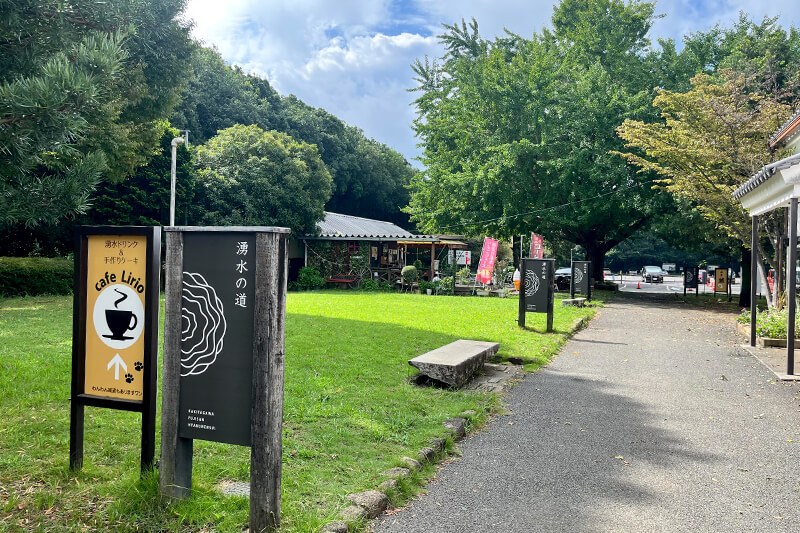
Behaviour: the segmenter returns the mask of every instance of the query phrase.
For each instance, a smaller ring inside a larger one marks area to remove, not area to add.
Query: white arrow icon
[[[127,366],[123,360],[118,353],[109,361],[107,366],[107,370],[110,370],[114,365],[115,371],[115,380],[119,380],[119,368],[121,365],[126,373],[128,371]]]

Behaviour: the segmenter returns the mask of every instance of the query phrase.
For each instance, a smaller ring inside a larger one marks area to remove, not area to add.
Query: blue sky
[[[217,48],[227,62],[239,65],[246,71],[266,78],[283,95],[294,94],[310,105],[324,108],[379,141],[401,152],[410,160],[420,154],[410,124],[415,115],[411,103],[415,95],[406,91],[414,85],[410,66],[414,59],[425,56],[438,57],[443,52],[435,36],[441,32],[441,24],[476,17],[482,37],[489,38],[502,34],[505,28],[526,37],[548,25],[555,2],[544,0],[224,0],[189,0],[186,15],[195,21],[194,36]],[[768,3],[739,0],[657,0],[656,12],[664,15],[651,29],[651,37],[670,37],[679,42],[686,33],[706,29],[717,23],[729,26],[743,9],[759,22],[765,15],[778,17],[783,27],[800,26],[800,0],[773,0]]]

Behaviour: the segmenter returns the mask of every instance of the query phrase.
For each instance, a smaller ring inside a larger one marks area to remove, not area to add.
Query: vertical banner
[[[250,446],[252,356],[255,291],[255,234],[227,232],[187,232],[184,236],[181,306],[182,333],[181,340],[180,407],[180,434],[181,438],[198,439]]]
[[[519,315],[518,323],[521,327],[525,327],[525,316],[526,312],[541,313],[547,313],[547,331],[552,331],[555,284],[555,268],[553,259],[534,259],[524,258],[521,262],[521,273]]]
[[[571,292],[572,296],[579,293],[591,297],[591,261],[573,261],[571,275],[572,290]]]
[[[486,237],[484,242],[476,277],[476,281],[485,284],[491,283],[499,241]]]
[[[539,259],[544,259],[543,242],[543,237],[534,233],[531,233],[530,258]]]
[[[142,472],[152,467],[154,453],[158,334],[160,259],[160,228],[135,226],[82,226],[77,229],[75,237],[75,279],[73,313],[73,337],[70,434],[70,464],[73,469],[82,467],[83,449],[84,405],[142,412]]]

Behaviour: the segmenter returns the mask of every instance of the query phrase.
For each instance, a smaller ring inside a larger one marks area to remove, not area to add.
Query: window
[[[360,243],[356,241],[351,241],[349,242],[348,243],[348,253],[351,254],[360,252]]]

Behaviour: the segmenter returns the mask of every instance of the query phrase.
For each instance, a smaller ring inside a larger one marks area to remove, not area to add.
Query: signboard
[[[571,294],[574,298],[574,294],[582,294],[591,297],[591,261],[572,261],[571,278]]]
[[[663,264],[662,265],[662,270],[666,271],[667,272],[674,272],[676,269],[676,264],[670,263],[665,263]]]
[[[543,241],[543,237],[534,233],[531,233],[530,258],[539,259],[544,259]]]
[[[456,264],[460,265],[469,266],[471,265],[471,252],[467,250],[455,250],[456,258]]]
[[[486,237],[484,241],[482,252],[476,276],[476,281],[485,284],[491,283],[499,241]]]
[[[728,293],[728,270],[725,268],[720,268],[718,267],[715,271],[715,282],[714,293]]]
[[[554,259],[522,259],[520,274],[520,293],[519,316],[518,322],[521,327],[525,327],[525,316],[526,312],[547,313],[547,331],[551,331],[552,327],[555,281]]]
[[[188,232],[184,235],[181,304],[182,333],[180,343],[181,354],[179,431],[182,438],[198,439],[250,446],[252,364],[255,290],[255,235],[251,233],[217,232]]]
[[[688,289],[697,289],[699,282],[699,270],[700,270],[698,266],[686,266],[684,269],[684,287]]]
[[[191,496],[193,441],[199,439],[250,446],[250,531],[271,531],[279,527],[281,491],[286,299],[289,228],[257,227],[169,227],[167,231],[165,302],[166,313],[165,322],[159,487],[162,494],[177,499]]]
[[[124,226],[82,226],[76,232],[75,257],[75,280],[73,314],[73,353],[70,449],[71,468],[82,467],[83,431],[83,409],[86,405],[142,412],[142,469],[146,470],[152,464],[154,451],[156,385],[157,375],[156,361],[158,342],[160,228]]]

